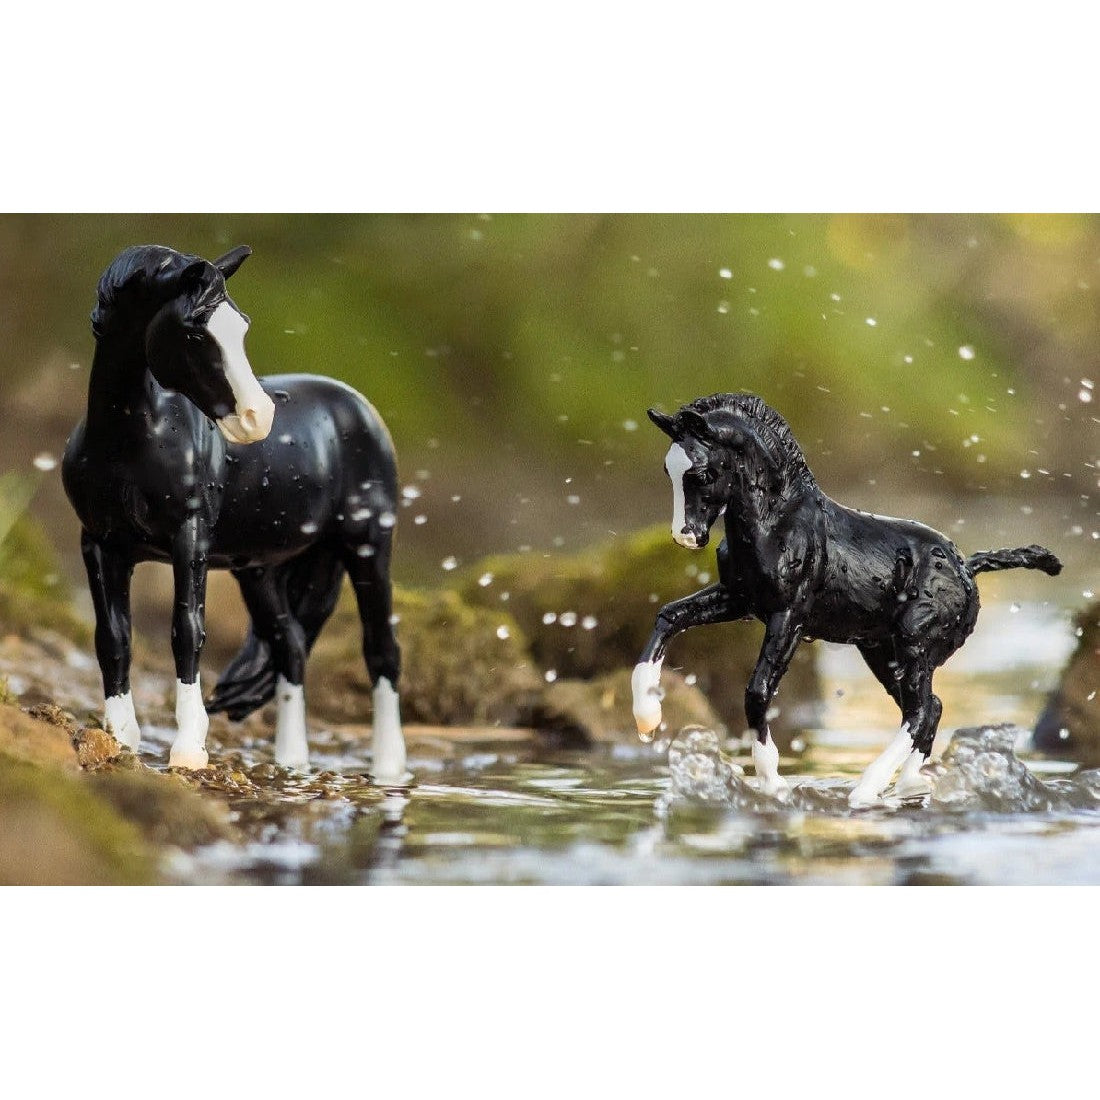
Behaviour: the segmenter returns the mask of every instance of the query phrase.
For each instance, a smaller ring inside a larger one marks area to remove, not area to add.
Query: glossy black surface
[[[396,686],[401,658],[392,630],[389,570],[397,481],[393,444],[379,415],[362,396],[341,382],[314,375],[277,376],[259,380],[275,404],[274,426],[265,440],[247,445],[228,442],[210,419],[230,414],[234,403],[217,346],[203,327],[219,304],[229,301],[224,282],[250,253],[241,247],[212,263],[159,246],[143,246],[122,252],[102,277],[92,322],[96,340],[86,416],[71,435],[62,465],[65,489],[83,527],[82,547],[97,617],[96,647],[107,697],[129,691],[131,572],[139,560],[171,562],[177,586],[172,640],[178,679],[194,684],[204,635],[206,574],[209,567],[233,570],[252,618],[251,634],[220,682],[208,709],[244,716],[272,696],[277,673],[300,685],[308,650],[334,605],[346,570],[355,588],[364,630],[364,652],[372,678],[385,676]]]
[[[929,755],[943,707],[932,691],[932,673],[969,637],[978,615],[979,597],[973,578],[978,572],[1023,567],[1056,574],[1062,566],[1051,552],[1040,546],[975,554],[965,561],[949,538],[918,522],[877,516],[844,507],[821,492],[785,420],[756,396],[742,393],[701,397],[670,416],[650,409],[651,420],[687,453],[692,465],[683,478],[685,499],[683,536],[705,547],[712,527],[724,510],[725,536],[717,550],[719,582],[662,608],[642,660],[661,659],[671,638],[690,627],[753,617],[766,624],[765,639],[745,696],[746,716],[761,742],[768,737],[767,710],[799,642],[815,638],[857,645],[871,671],[899,706],[917,748]]]

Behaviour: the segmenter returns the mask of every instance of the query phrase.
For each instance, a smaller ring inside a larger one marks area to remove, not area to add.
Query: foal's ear
[[[228,279],[238,270],[241,265],[252,253],[252,249],[246,245],[241,245],[231,250],[213,261],[213,265],[220,271],[224,279]]]
[[[680,410],[677,418],[682,432],[689,434],[701,440],[711,438],[712,434],[710,426],[704,416],[691,407],[685,407]]]
[[[677,434],[676,422],[674,418],[655,409],[652,408],[647,410],[647,414],[650,419],[662,432],[675,439]]]

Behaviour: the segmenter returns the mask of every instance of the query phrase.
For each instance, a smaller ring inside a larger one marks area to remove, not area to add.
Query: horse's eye
[[[704,485],[710,485],[715,479],[715,474],[708,468],[704,468],[697,476],[700,483]]]

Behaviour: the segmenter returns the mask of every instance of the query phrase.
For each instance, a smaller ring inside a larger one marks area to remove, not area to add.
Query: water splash
[[[1071,776],[1043,781],[1015,755],[1015,745],[1028,737],[1027,732],[1010,724],[959,730],[954,735],[941,761],[927,769],[934,775],[931,803],[933,807],[960,810],[982,810],[1007,813],[1100,808],[1100,770],[1081,771]]]
[[[925,772],[934,782],[924,810],[929,814],[957,811],[982,811],[1000,813],[1100,810],[1100,768],[1043,781],[1015,754],[1015,745],[1028,737],[1027,732],[1009,724],[958,730],[941,760],[927,766]],[[793,811],[849,815],[847,796],[851,788],[850,781],[831,778],[787,776],[794,781],[789,796],[781,803],[757,790],[753,780],[746,779],[740,766],[722,753],[717,733],[701,726],[686,726],[670,744],[668,761],[671,783],[668,797],[712,803],[743,811],[773,812],[781,806]],[[888,788],[882,804],[887,811],[914,805],[915,800],[894,797]]]

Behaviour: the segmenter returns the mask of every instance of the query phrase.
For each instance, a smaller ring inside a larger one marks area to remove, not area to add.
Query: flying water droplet
[[[33,460],[33,464],[35,468],[43,472],[49,472],[56,468],[57,464],[57,458],[48,452],[40,452]]]
[[[445,558],[441,563],[441,567],[446,571],[452,571],[459,565],[457,560],[453,555]]]

